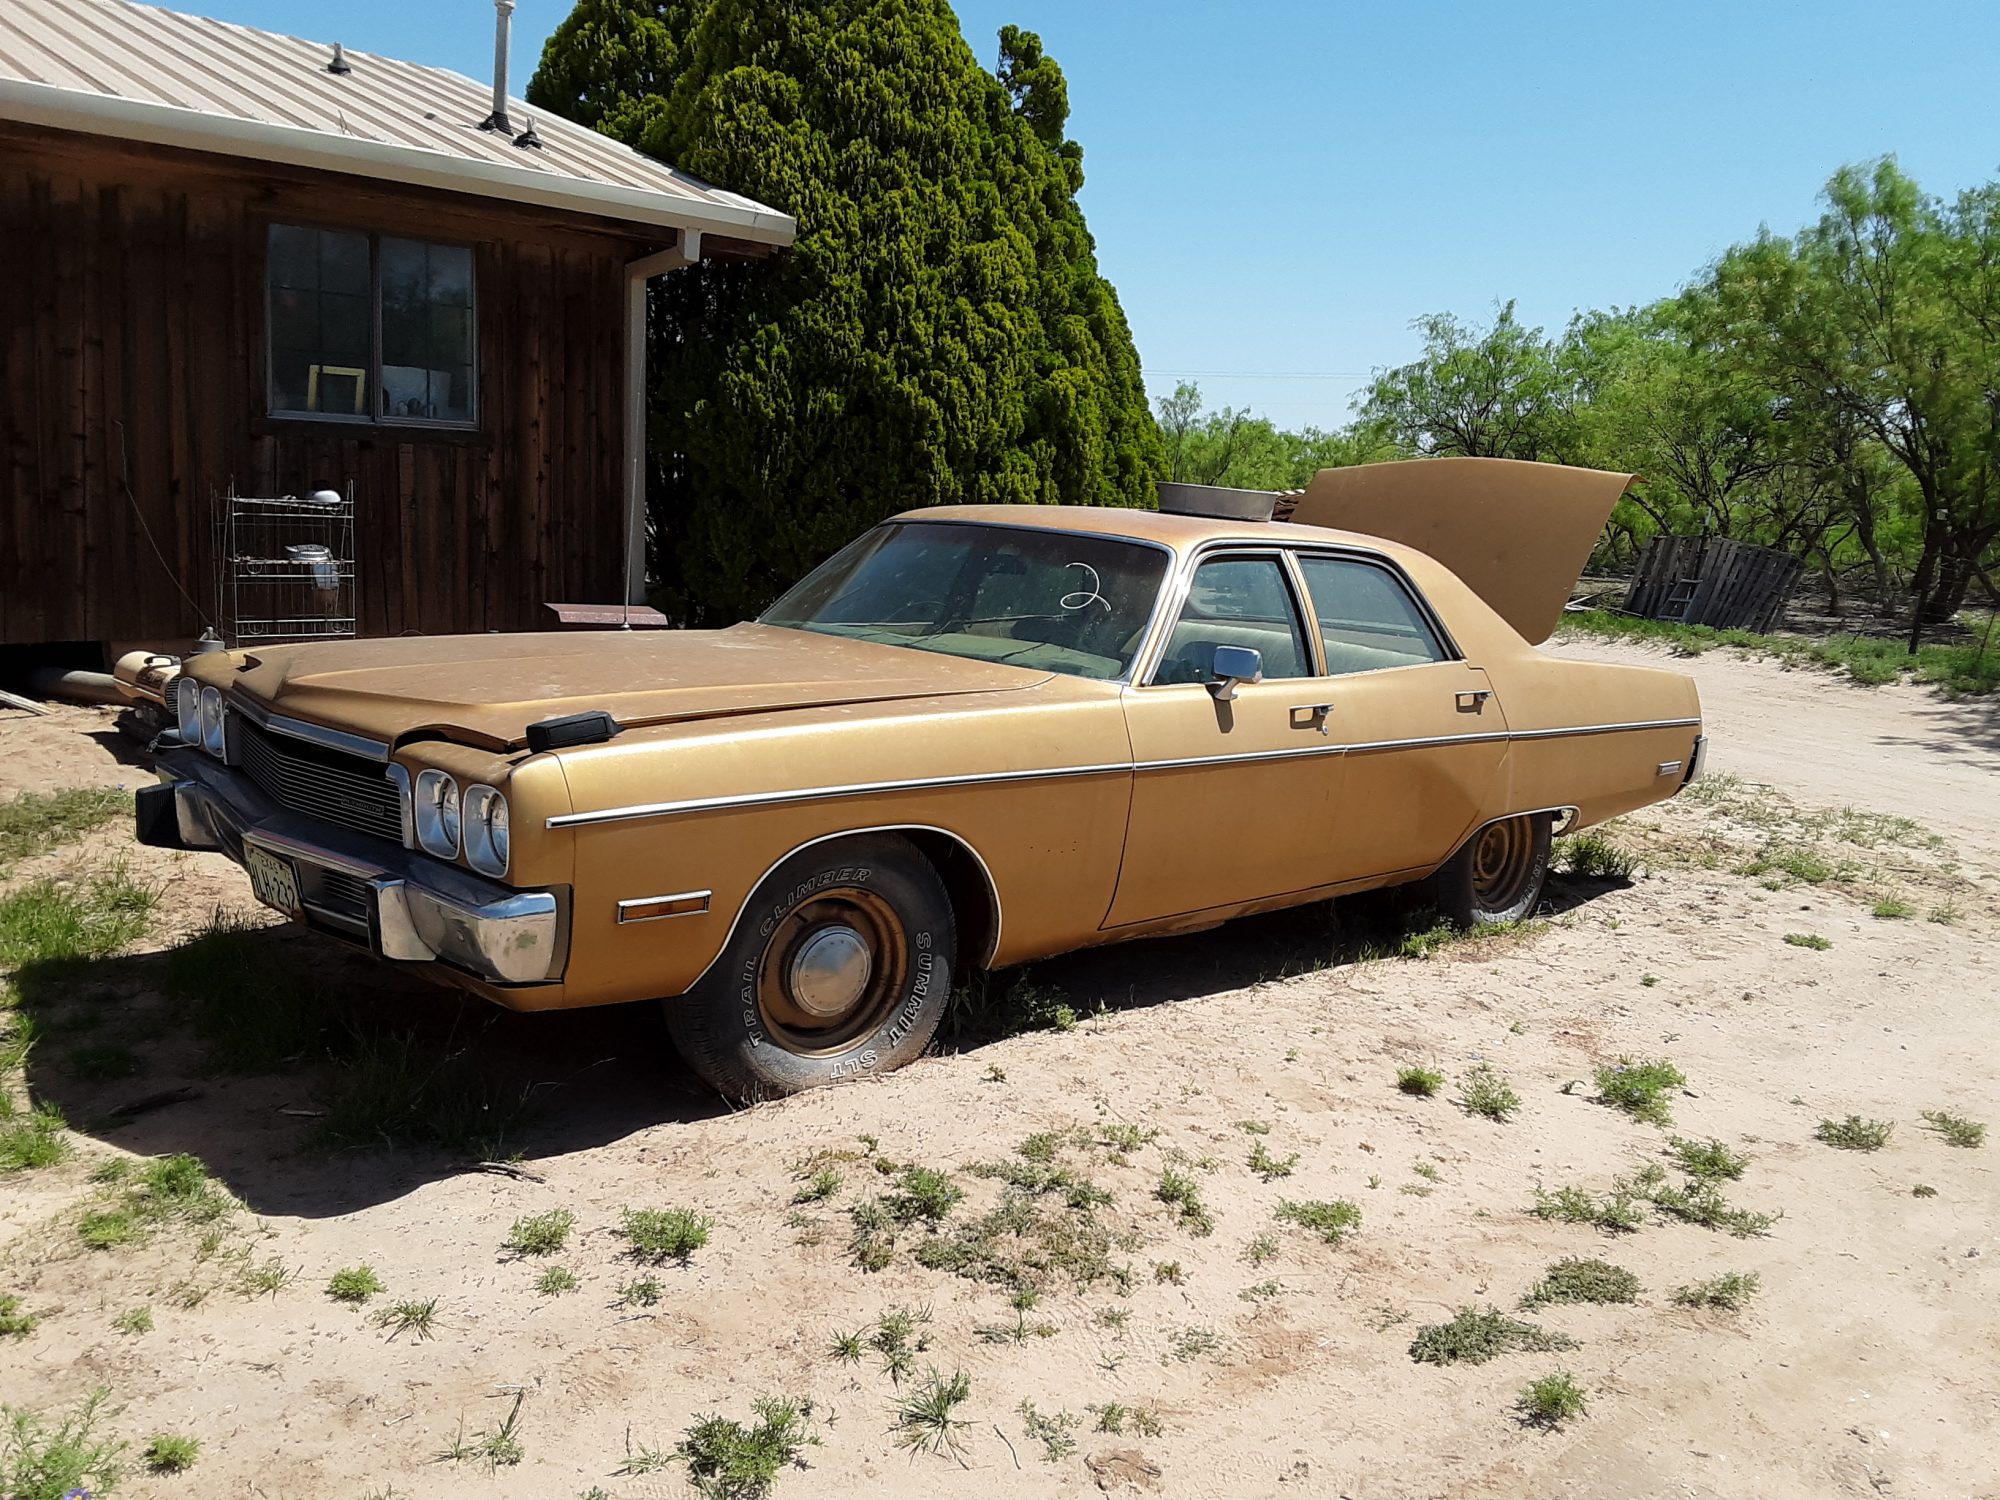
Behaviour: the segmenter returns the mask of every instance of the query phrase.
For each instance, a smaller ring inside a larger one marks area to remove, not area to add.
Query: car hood
[[[340,641],[259,649],[244,653],[232,687],[275,713],[388,742],[440,737],[499,751],[522,747],[529,723],[566,714],[602,709],[627,726],[819,706],[1014,690],[1049,680],[1046,672],[776,627],[746,624],[721,630],[576,632]]]
[[[1442,457],[1320,470],[1290,512],[1291,521],[1369,534],[1418,549],[1444,564],[1530,643],[1544,642],[1552,633],[1612,509],[1634,480],[1634,475],[1518,460]]]

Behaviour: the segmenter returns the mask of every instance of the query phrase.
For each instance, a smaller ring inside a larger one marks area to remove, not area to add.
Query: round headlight
[[[465,852],[468,865],[481,873],[497,877],[504,876],[508,868],[509,849],[508,805],[504,795],[491,786],[477,784],[466,791],[463,811]]]
[[[225,746],[223,698],[219,689],[211,685],[205,685],[200,689],[197,719],[201,745],[208,753],[219,758],[224,755]]]
[[[192,677],[182,676],[177,679],[175,699],[177,733],[182,743],[191,746],[200,744],[199,707],[201,684]]]
[[[414,796],[415,819],[418,842],[425,851],[443,858],[455,858],[459,849],[460,825],[460,793],[455,779],[445,772],[432,769],[422,771],[417,778]]]

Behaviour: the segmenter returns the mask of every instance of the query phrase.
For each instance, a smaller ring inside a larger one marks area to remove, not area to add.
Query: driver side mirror
[[[1240,684],[1258,684],[1263,678],[1261,652],[1253,648],[1226,645],[1216,647],[1212,669],[1214,680],[1207,685],[1216,701],[1232,701]]]

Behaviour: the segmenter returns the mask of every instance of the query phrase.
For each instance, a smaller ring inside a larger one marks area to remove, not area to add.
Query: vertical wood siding
[[[545,600],[608,601],[620,596],[623,264],[657,246],[506,209],[301,172],[251,173],[239,165],[10,128],[0,131],[0,624],[0,644],[190,638],[212,610],[211,490],[277,495],[353,485],[357,502],[361,628],[366,635],[539,629]],[[265,412],[264,241],[269,222],[307,222],[474,244],[476,248],[480,430],[448,433],[270,418]]]

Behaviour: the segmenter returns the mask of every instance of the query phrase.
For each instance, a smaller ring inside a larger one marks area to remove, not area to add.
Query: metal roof
[[[492,109],[492,88],[456,72],[343,49],[350,72],[328,72],[334,46],[120,0],[0,0],[0,119],[407,183],[604,217],[642,225],[694,229],[778,246],[792,242],[795,220],[753,200],[709,185],[573,122],[510,98],[507,115],[518,130],[532,121],[541,149],[517,147],[505,134],[478,129]]]

